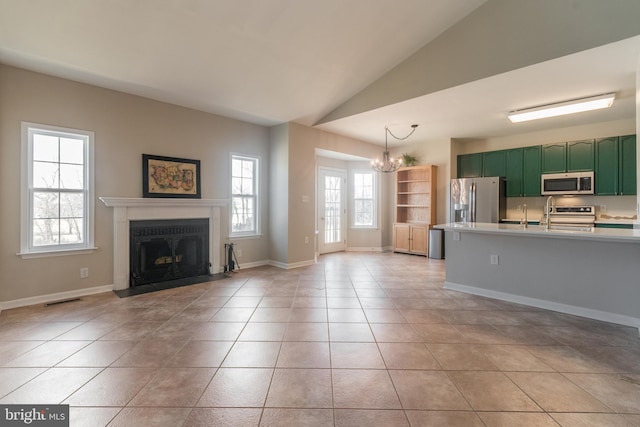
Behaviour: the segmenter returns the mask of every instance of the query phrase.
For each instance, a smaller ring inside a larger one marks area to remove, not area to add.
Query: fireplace
[[[210,271],[215,274],[222,271],[222,245],[221,210],[228,208],[228,200],[222,199],[188,199],[154,198],[99,197],[106,207],[113,208],[113,269],[114,291],[130,289],[130,226],[131,222],[147,220],[190,219],[207,218],[209,221],[208,252],[211,265]]]
[[[130,287],[153,283],[165,282],[207,275],[210,273],[209,250],[209,218],[188,219],[156,220],[130,221]]]

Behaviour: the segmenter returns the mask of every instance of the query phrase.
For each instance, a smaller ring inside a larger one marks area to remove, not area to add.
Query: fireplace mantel
[[[171,198],[135,198],[113,197],[98,197],[106,206],[114,208],[114,289],[119,290],[129,288],[129,222],[133,220],[194,218],[209,218],[209,246],[210,261],[212,265],[212,272],[216,273],[221,271],[221,213],[220,208],[228,205],[228,200],[222,199],[193,199]]]

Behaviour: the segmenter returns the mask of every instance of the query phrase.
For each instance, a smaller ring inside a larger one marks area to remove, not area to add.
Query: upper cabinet
[[[566,143],[559,143],[555,144],[550,144],[542,145],[542,173],[561,173],[566,172],[567,147]]]
[[[595,194],[600,195],[636,195],[636,135],[628,135],[626,136],[614,137],[599,139],[595,140],[596,156],[595,182],[596,180]]]
[[[595,181],[595,194],[600,195],[618,195],[619,177],[619,144],[618,137],[610,137],[595,140],[596,156]]]
[[[483,171],[482,176],[489,177],[491,176],[506,177],[507,173],[507,150],[501,150],[497,151],[487,152],[483,153],[482,170]]]
[[[542,173],[557,173],[587,171],[594,171],[594,140],[582,140],[563,143],[548,144],[542,146]]]
[[[473,153],[475,154],[459,155],[457,159],[457,172],[458,178],[462,178],[481,177],[483,172],[483,153]]]
[[[619,136],[619,163],[620,167],[619,176],[619,195],[633,195],[637,194],[637,177],[636,152],[637,148],[636,143],[636,135]]]
[[[556,173],[590,171],[595,171],[595,192],[599,195],[633,195],[637,192],[636,139],[636,135],[627,135],[607,138],[582,140],[471,154],[459,155],[457,159],[458,171],[458,178],[488,176],[506,176],[507,197],[541,196],[541,173]]]
[[[575,141],[567,143],[567,172],[594,171],[594,139],[589,140]]]
[[[523,177],[524,173],[523,162],[523,148],[515,148],[517,149],[506,150],[506,193],[507,197],[518,197],[523,195]]]
[[[523,148],[523,196],[540,196],[541,194],[542,153],[542,146],[532,146]]]

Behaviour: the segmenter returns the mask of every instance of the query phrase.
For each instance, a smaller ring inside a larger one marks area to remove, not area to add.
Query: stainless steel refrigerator
[[[501,219],[506,218],[506,182],[504,178],[500,177],[485,177],[481,178],[468,178],[452,179],[450,191],[451,196],[450,207],[450,222],[472,222],[499,223]]]

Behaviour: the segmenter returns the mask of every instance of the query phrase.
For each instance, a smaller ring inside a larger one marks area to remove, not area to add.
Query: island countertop
[[[495,223],[448,223],[436,225],[433,227],[447,231],[470,232],[488,234],[514,235],[521,237],[525,236],[569,239],[576,239],[600,241],[634,243],[640,244],[640,229],[623,229],[591,227],[569,227],[560,225],[556,226],[552,225],[550,229],[546,229],[545,225],[529,225],[525,228],[523,225],[517,224]]]

